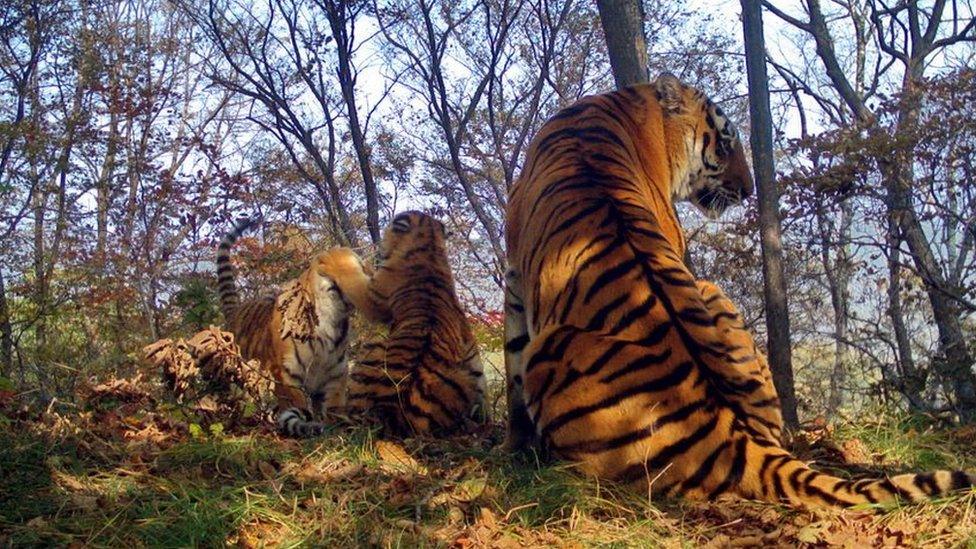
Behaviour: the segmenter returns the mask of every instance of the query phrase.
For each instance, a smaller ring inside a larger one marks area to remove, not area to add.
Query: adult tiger
[[[589,474],[636,484],[656,494],[711,498],[724,493],[801,505],[843,506],[901,498],[913,501],[973,484],[973,478],[961,472],[901,475],[889,479],[849,481],[816,472],[781,448],[779,403],[766,368],[732,304],[710,283],[697,283],[682,261],[686,241],[671,204],[687,199],[713,217],[751,193],[753,185],[740,141],[729,119],[705,95],[666,73],[650,84],[583,99],[550,118],[530,145],[525,166],[510,195],[507,216],[506,364],[509,407],[508,449],[537,443],[545,453],[576,462]]]
[[[449,435],[466,429],[485,418],[485,380],[476,342],[456,294],[445,245],[445,229],[441,222],[423,212],[411,211],[397,215],[384,233],[380,246],[380,265],[372,278],[363,270],[361,262],[352,250],[344,250],[344,255],[335,254],[323,270],[336,281],[350,301],[370,320],[390,326],[387,337],[364,344],[351,371],[348,398],[348,410],[353,413],[362,412],[377,419],[392,435]]]
[[[344,298],[340,289],[321,269],[338,249],[318,254],[301,275],[285,284],[279,294],[239,303],[230,255],[231,247],[245,231],[256,223],[259,219],[243,219],[220,242],[216,259],[220,302],[227,329],[234,334],[245,360],[258,359],[274,378],[279,430],[288,436],[312,436],[320,433],[325,425],[316,419],[323,419],[326,411],[344,406],[348,371],[347,352],[351,306]]]

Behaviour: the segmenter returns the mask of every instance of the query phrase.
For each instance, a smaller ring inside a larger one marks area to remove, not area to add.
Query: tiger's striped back
[[[696,281],[683,262],[685,243],[672,201],[688,200],[713,217],[752,192],[752,183],[741,145],[729,120],[706,96],[666,75],[653,84],[584,99],[555,115],[532,141],[522,173],[509,196],[506,231],[509,271],[506,275],[506,367],[509,407],[508,448],[536,445],[546,453],[576,463],[587,473],[632,484],[649,493],[709,499],[725,494],[802,505],[843,506],[900,499],[914,501],[972,485],[974,478],[961,471],[899,476],[888,479],[849,481],[815,471],[782,448],[780,406],[767,365],[731,302],[713,284]]]
[[[281,361],[281,349],[276,340],[275,333],[268,328],[273,325],[275,314],[275,296],[266,296],[248,300],[242,304],[238,303],[234,304],[229,314],[225,316],[225,324],[227,329],[235,334],[243,356],[248,360],[257,359],[267,364],[277,363]]]
[[[360,311],[389,325],[389,335],[364,345],[350,375],[348,406],[351,411],[364,413],[378,420],[394,435],[447,435],[461,431],[484,420],[484,374],[476,343],[463,310],[457,298],[444,242],[444,227],[438,220],[419,212],[406,212],[396,216],[384,234],[380,252],[383,260],[376,273],[369,279],[350,250],[346,266],[336,264],[327,271],[336,280]]]

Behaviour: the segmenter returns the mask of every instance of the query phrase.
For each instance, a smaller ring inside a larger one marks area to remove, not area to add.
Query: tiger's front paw
[[[370,273],[365,263],[354,250],[346,247],[336,247],[327,251],[319,253],[315,261],[317,271],[320,276],[327,276],[336,280],[352,277],[361,277],[368,278]]]

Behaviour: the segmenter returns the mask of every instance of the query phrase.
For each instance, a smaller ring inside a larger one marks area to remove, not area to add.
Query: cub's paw
[[[352,278],[369,278],[372,274],[367,265],[358,254],[350,248],[342,247],[336,247],[316,255],[315,265],[319,275],[329,277],[335,280],[340,280]]]
[[[285,436],[297,438],[308,438],[322,435],[326,429],[326,425],[317,421],[313,421],[312,414],[306,410],[294,407],[282,411],[278,416],[277,422],[279,433]]]

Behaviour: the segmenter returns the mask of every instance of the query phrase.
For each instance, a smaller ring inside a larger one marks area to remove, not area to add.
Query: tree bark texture
[[[610,62],[617,89],[649,81],[646,41],[643,28],[644,14],[640,0],[596,0],[606,40]]]
[[[6,296],[5,280],[3,276],[2,267],[0,267],[0,377],[9,377],[12,372],[13,343],[12,334],[12,328]]]
[[[848,337],[848,322],[850,295],[849,288],[851,265],[850,240],[853,216],[852,206],[849,200],[845,199],[841,203],[835,224],[827,218],[827,212],[817,211],[817,218],[821,233],[821,242],[820,246],[823,267],[828,284],[834,318],[834,329],[835,345],[834,356],[827,407],[828,418],[834,416],[843,404],[844,389],[847,379],[849,354]],[[829,248],[831,236],[835,227],[837,231],[836,255],[832,259]]]
[[[781,222],[779,218],[779,194],[775,180],[771,118],[760,0],[741,0],[748,82],[751,125],[751,144],[759,208],[760,239],[763,263],[765,310],[768,338],[768,357],[773,378],[781,403],[784,422],[787,428],[795,429],[798,425],[790,346],[790,328],[781,239]]]

